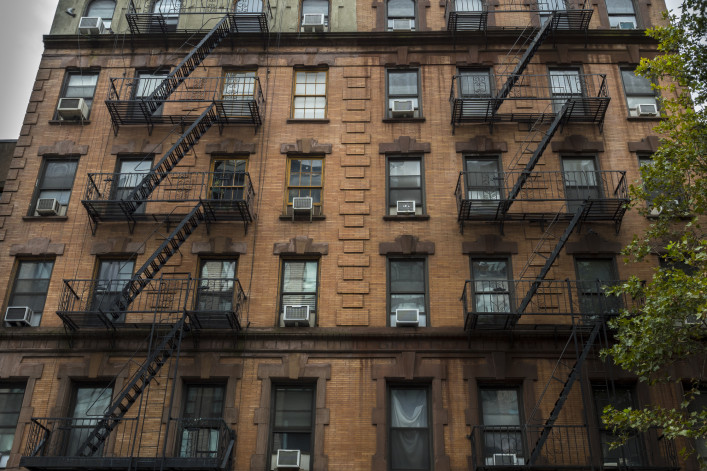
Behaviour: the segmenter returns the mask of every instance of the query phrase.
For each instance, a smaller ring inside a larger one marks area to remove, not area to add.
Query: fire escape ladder
[[[150,95],[142,99],[147,104],[147,108],[150,116],[158,109],[177,88],[203,61],[220,43],[220,42],[230,34],[230,25],[228,15],[226,15],[217,23],[187,55],[166,77],[155,89]]]
[[[133,189],[130,194],[126,196],[121,203],[124,212],[128,215],[133,213],[141,203],[145,201],[156,187],[167,177],[169,173],[194,146],[198,143],[200,139],[210,128],[214,124],[218,122],[218,116],[214,103],[211,103],[204,111],[189,127],[151,170]]]
[[[173,325],[170,331],[163,336],[154,350],[128,382],[90,433],[78,449],[78,456],[89,457],[99,450],[110,434],[119,424],[121,420],[149,384],[157,375],[164,364],[170,359],[181,340],[182,331],[185,325],[186,313]]]
[[[577,357],[575,362],[571,368],[568,376],[564,382],[562,389],[549,416],[543,425],[540,434],[530,455],[529,462],[530,466],[534,465],[539,457],[543,447],[549,436],[571,391],[573,385],[581,374],[583,364],[592,348],[603,325],[603,320],[595,320],[591,331],[581,351]],[[570,339],[566,345],[551,376],[550,382],[563,380],[557,374],[558,370],[562,363],[563,358],[573,340],[576,347],[577,344],[577,330],[579,327],[575,323]],[[538,402],[533,412],[535,413],[540,403]],[[547,389],[547,385],[544,394]]]

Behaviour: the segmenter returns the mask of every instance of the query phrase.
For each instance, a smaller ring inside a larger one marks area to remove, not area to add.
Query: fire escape
[[[94,234],[99,223],[109,221],[126,221],[131,231],[137,221],[148,220],[174,226],[161,244],[131,276],[118,279],[64,280],[58,313],[68,331],[103,328],[112,332],[125,328],[150,328],[146,341],[147,358],[127,378],[108,406],[90,417],[33,418],[21,466],[34,470],[93,469],[108,468],[223,470],[230,469],[236,433],[221,419],[169,417],[166,427],[162,427],[162,408],[149,407],[147,396],[152,395],[151,401],[170,404],[169,384],[174,387],[165,370],[171,359],[176,372],[182,337],[187,330],[195,334],[201,329],[241,331],[240,319],[246,296],[237,278],[205,278],[159,273],[198,226],[219,221],[241,221],[246,229],[254,219],[254,190],[248,173],[233,169],[208,172],[179,172],[174,169],[213,125],[248,124],[258,128],[264,115],[264,95],[254,74],[232,76],[214,80],[189,76],[222,41],[244,31],[255,36],[267,36],[271,12],[267,1],[246,0],[238,3],[235,11],[224,14],[178,65],[156,83],[155,76],[112,80],[107,103],[115,133],[121,125],[143,125],[151,129],[157,123],[183,126],[181,135],[152,168],[142,173],[90,173],[82,204],[87,210]],[[132,34],[158,33],[164,36],[171,21],[162,13],[137,13],[131,0],[127,16]],[[187,104],[198,114],[178,113]]]
[[[455,193],[460,231],[468,224],[498,222],[502,233],[507,222],[538,223],[544,231],[517,279],[512,280],[504,270],[475,273],[466,281],[461,297],[464,321],[470,344],[483,331],[569,331],[569,337],[549,381],[529,418],[522,423],[510,426],[481,425],[473,427],[471,436],[473,469],[493,469],[523,466],[565,468],[581,466],[590,469],[676,469],[675,450],[655,434],[640,438],[642,451],[622,449],[615,459],[607,446],[606,433],[591,428],[586,406],[594,399],[581,380],[583,368],[589,362],[599,363],[598,352],[609,340],[605,321],[636,300],[607,295],[604,290],[616,280],[556,279],[551,271],[566,243],[584,222],[612,223],[617,234],[628,202],[628,187],[624,171],[598,171],[594,167],[578,169],[569,166],[557,171],[535,171],[554,134],[568,124],[594,124],[601,127],[610,100],[605,76],[581,74],[578,69],[567,69],[544,75],[524,75],[533,57],[546,39],[565,32],[586,32],[593,10],[583,2],[566,2],[562,0],[539,0],[537,8],[521,10],[525,2],[510,0],[496,2],[492,13],[484,0],[448,0],[447,5],[448,29],[455,31],[487,31],[490,14],[529,12],[532,20],[522,31],[499,71],[461,70],[453,79],[450,97],[452,126],[475,124],[524,123],[530,131],[505,170],[486,161],[486,168],[465,168],[460,174]],[[583,385],[584,423],[577,426],[577,418],[563,408],[577,380]],[[614,386],[607,380],[607,392]]]

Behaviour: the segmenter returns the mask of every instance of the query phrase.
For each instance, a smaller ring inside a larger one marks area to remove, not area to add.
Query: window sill
[[[292,215],[288,215],[282,214],[278,217],[282,221],[292,221]],[[315,215],[310,219],[313,221],[325,220],[327,216],[323,215]],[[294,221],[308,221],[310,220],[309,216],[295,216]]]
[[[414,122],[412,123],[419,122],[424,122],[427,120],[423,117],[415,118],[392,118],[388,117],[381,120],[386,123],[408,122]]]
[[[302,124],[327,124],[331,121],[328,119],[300,119],[290,118],[285,121],[289,124],[295,124],[293,123]]]
[[[387,215],[383,216],[383,220],[388,221],[413,220],[425,221],[430,219],[430,215],[424,214],[422,215]]]
[[[68,216],[23,216],[22,220],[27,221],[64,221],[68,220]]]
[[[89,120],[50,120],[47,122],[51,125],[86,125],[91,123],[91,121]]]
[[[629,121],[660,121],[664,119],[662,116],[647,116],[643,117],[633,116],[628,116],[627,119]]]

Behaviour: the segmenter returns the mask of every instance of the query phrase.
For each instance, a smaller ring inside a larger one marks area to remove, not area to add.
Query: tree
[[[607,406],[602,419],[624,440],[631,430],[644,431],[651,427],[660,427],[667,438],[686,437],[707,440],[707,410],[696,410],[692,406],[704,385],[707,356],[707,238],[699,219],[707,207],[707,23],[707,0],[683,0],[680,16],[668,15],[671,25],[648,30],[647,34],[657,40],[662,54],[653,59],[643,59],[636,73],[650,79],[662,95],[661,104],[665,119],[654,129],[662,136],[660,148],[652,155],[652,164],[642,167],[642,185],[631,187],[632,206],[645,213],[658,215],[643,234],[635,236],[624,252],[629,261],[640,261],[651,255],[658,255],[663,263],[646,282],[634,276],[616,291],[646,300],[638,309],[624,312],[609,323],[615,330],[616,343],[602,353],[621,367],[636,374],[640,380],[648,383],[677,382],[687,385],[684,401],[673,409],[652,404],[640,409],[616,410]],[[678,363],[683,374],[676,375]]]

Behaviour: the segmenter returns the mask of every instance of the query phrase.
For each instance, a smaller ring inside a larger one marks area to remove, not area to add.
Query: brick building
[[[60,0],[0,201],[0,294],[5,323],[0,329],[0,466],[41,471],[121,469],[264,470],[505,469],[696,469],[696,461],[677,459],[676,445],[661,439],[661,430],[633,436],[624,447],[609,451],[610,434],[597,419],[604,404],[678,403],[682,392],[669,386],[650,388],[599,361],[597,352],[611,340],[603,321],[634,300],[604,296],[604,287],[633,274],[648,276],[654,264],[624,265],[618,252],[648,221],[624,208],[629,187],[658,144],[652,128],[660,117],[655,94],[645,80],[633,76],[634,65],[657,50],[643,29],[660,23],[664,1],[437,0]]]

